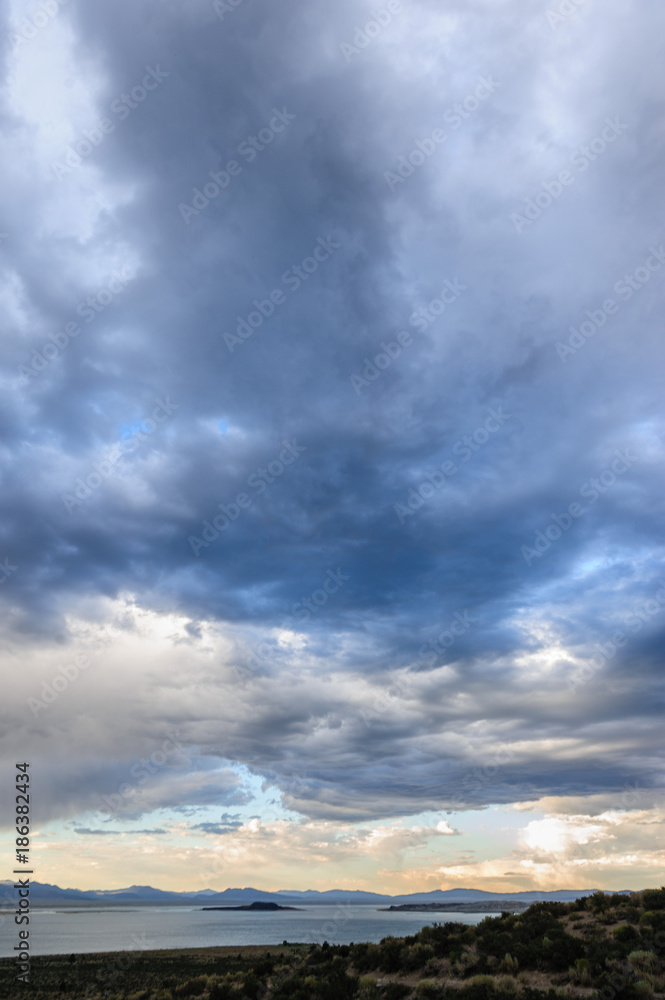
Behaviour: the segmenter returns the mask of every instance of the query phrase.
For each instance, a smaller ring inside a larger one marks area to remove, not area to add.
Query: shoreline
[[[524,913],[533,903],[528,903],[505,901],[490,901],[480,905],[473,903],[445,904],[430,903],[424,904],[401,904],[378,908],[378,912],[424,912],[428,913],[443,912],[450,913],[499,914],[503,912],[518,913]]]
[[[157,956],[164,957],[168,955],[175,957],[179,956],[193,958],[199,956],[203,958],[225,957],[234,955],[249,956],[263,955],[269,954],[273,959],[281,953],[285,955],[299,949],[311,949],[312,942],[288,942],[287,944],[271,945],[217,945],[186,948],[158,948],[144,949],[140,948],[98,952],[73,952],[69,951],[31,956],[31,963],[49,961],[68,960],[71,954],[75,955],[76,963],[91,960],[108,962],[110,957],[121,956],[130,956],[133,961],[139,957],[149,959]],[[0,957],[0,969],[7,964],[13,967],[15,960],[12,956]]]

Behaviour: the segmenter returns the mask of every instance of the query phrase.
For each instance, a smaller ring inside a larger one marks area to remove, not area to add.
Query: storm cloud
[[[123,822],[171,809],[201,819],[191,828],[228,839],[240,824],[195,812],[252,804],[258,789],[308,821],[354,823],[554,799],[618,802],[631,781],[661,801],[665,580],[662,535],[662,290],[665,266],[661,170],[664,138],[659,44],[665,14],[654,0],[630,12],[620,0],[579,3],[571,15],[539,3],[410,1],[370,8],[356,0],[239,3],[71,0],[41,26],[23,5],[3,2],[0,311],[3,335],[1,546],[4,682],[2,741],[7,758],[34,760],[38,819],[76,821],[79,834],[103,833],[98,812]]]

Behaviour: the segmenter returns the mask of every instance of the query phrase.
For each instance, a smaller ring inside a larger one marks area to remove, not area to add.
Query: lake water
[[[30,950],[33,955],[128,951],[139,949],[162,949],[254,944],[281,945],[283,941],[340,944],[365,941],[376,942],[389,935],[402,936],[416,933],[427,924],[453,920],[469,924],[478,924],[487,914],[465,913],[381,912],[373,905],[310,905],[297,911],[261,912],[203,912],[200,908],[164,907],[77,909],[73,908],[32,910],[30,914]],[[10,957],[18,940],[18,929],[6,913],[0,941],[0,957]]]

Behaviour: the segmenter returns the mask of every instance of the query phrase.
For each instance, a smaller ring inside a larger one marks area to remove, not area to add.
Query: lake
[[[128,951],[139,949],[163,949],[256,944],[281,945],[284,940],[294,942],[343,944],[362,941],[377,942],[388,935],[401,936],[417,933],[426,924],[453,920],[476,925],[489,914],[467,913],[382,912],[374,905],[309,905],[297,911],[259,912],[237,911],[233,912],[209,911],[187,907],[68,908],[32,910],[30,914],[30,950],[33,955]],[[6,913],[0,948],[0,957],[9,957],[18,938],[18,928]]]

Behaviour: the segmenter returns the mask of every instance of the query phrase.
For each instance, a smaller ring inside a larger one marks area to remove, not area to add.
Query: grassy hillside
[[[665,888],[623,896],[598,893],[571,903],[540,903],[519,914],[488,917],[475,927],[453,922],[435,923],[409,938],[386,938],[379,944],[226,948],[33,958],[30,987],[14,982],[15,964],[10,958],[0,961],[0,997],[63,998],[108,997],[112,1000],[178,1000],[189,997],[213,1000],[348,1000],[426,998],[433,1000],[532,1000],[585,997],[603,1000],[645,1000],[665,994]]]

